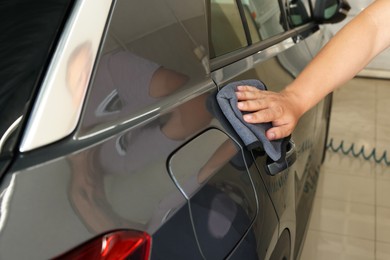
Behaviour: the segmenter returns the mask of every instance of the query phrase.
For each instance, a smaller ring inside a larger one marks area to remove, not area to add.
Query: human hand
[[[251,86],[238,86],[236,93],[239,102],[237,106],[241,111],[252,112],[244,115],[244,120],[249,123],[260,123],[271,122],[273,126],[266,133],[267,138],[270,140],[277,140],[290,135],[296,126],[297,122],[304,112],[303,108],[301,108],[301,103],[298,98],[293,92],[286,90],[279,93],[268,91],[263,91]]]

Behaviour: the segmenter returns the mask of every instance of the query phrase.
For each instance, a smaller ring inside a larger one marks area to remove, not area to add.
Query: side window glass
[[[211,52],[210,56],[213,58],[234,51],[243,47],[247,46],[247,42],[245,33],[241,18],[237,4],[235,0],[210,0],[211,22]]]
[[[311,13],[310,9],[311,10],[309,2],[306,0],[288,0],[286,5],[288,22],[291,28],[294,28],[309,22],[311,19],[310,15]]]
[[[248,28],[251,38],[251,42],[254,43],[259,42],[261,39],[259,27],[256,23],[255,19],[253,18],[255,17],[254,13],[250,11],[249,5],[245,4],[243,4],[243,8],[245,16],[246,21],[248,26]]]
[[[269,38],[277,34],[284,32],[283,21],[279,4],[279,1],[275,0],[241,0],[245,11],[249,29],[251,33],[253,43]],[[257,30],[257,32],[250,28],[254,26]]]

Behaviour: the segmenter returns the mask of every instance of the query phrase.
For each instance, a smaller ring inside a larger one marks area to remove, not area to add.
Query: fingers
[[[243,115],[243,118],[246,122],[251,123],[262,123],[271,122],[277,119],[277,116],[272,110],[268,109],[257,110],[256,112]]]
[[[283,138],[291,134],[296,124],[294,120],[287,120],[287,122],[278,122],[277,118],[281,118],[271,110],[270,109],[266,109],[266,110],[257,111],[257,112],[249,114],[244,115],[243,117],[246,122],[251,123],[261,123],[272,122],[273,126],[273,127],[269,129],[266,133],[266,137],[270,140],[275,140]]]
[[[237,104],[239,109],[243,111],[252,111],[261,110],[267,108],[269,104],[269,101],[265,100],[272,96],[273,93],[265,91],[260,90],[254,87],[248,86],[239,86],[236,92],[236,95],[239,102]]]
[[[268,92],[260,90],[254,87],[248,86],[240,86],[238,87],[237,88],[236,95],[238,100],[249,100],[260,99],[264,96],[268,94],[266,93]]]
[[[238,101],[237,106],[241,111],[250,112],[242,116],[247,123],[263,123],[272,122],[273,127],[266,132],[266,135],[269,140],[278,140],[291,134],[297,123],[300,116],[299,110],[296,110],[296,102],[292,102],[290,97],[284,93],[278,93],[270,91],[263,91],[251,86],[239,86],[237,89],[236,94]]]
[[[267,103],[260,99],[257,99],[255,100],[241,101],[237,103],[237,107],[242,111],[254,111],[266,109],[268,107]]]
[[[248,85],[244,86],[237,86],[236,90],[239,91],[262,91],[257,88],[252,86],[247,86]]]

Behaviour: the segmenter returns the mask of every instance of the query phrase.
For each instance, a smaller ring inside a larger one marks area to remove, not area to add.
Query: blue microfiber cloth
[[[266,137],[265,132],[272,127],[271,123],[250,124],[243,120],[243,112],[238,109],[237,106],[236,87],[242,85],[246,85],[255,87],[261,90],[266,90],[265,84],[258,80],[244,80],[230,83],[223,87],[217,94],[217,101],[222,111],[226,118],[247,147],[250,149],[254,149],[259,147],[263,147],[265,151],[272,160],[277,161],[284,157],[285,153],[285,139],[271,141]]]

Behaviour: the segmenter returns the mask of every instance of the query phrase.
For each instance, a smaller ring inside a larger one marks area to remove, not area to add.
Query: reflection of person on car
[[[256,22],[260,35],[262,39],[266,39],[284,31],[281,21],[279,17],[278,13],[280,13],[280,9],[278,1],[270,0],[250,0],[249,3],[249,7],[252,16]]]
[[[127,223],[113,211],[105,195],[102,172],[110,174],[129,174],[143,167],[155,158],[171,152],[180,142],[206,125],[210,122],[211,116],[203,106],[207,96],[204,94],[175,108],[163,124],[156,123],[137,128],[125,134],[106,141],[99,148],[92,153],[82,153],[71,160],[74,168],[70,194],[75,207],[93,230],[99,230],[115,221],[119,223]],[[90,129],[103,122],[124,118],[174,92],[187,82],[188,77],[182,74],[163,67],[153,62],[123,50],[117,50],[105,54],[100,58],[83,118],[83,127]],[[67,77],[68,83],[74,102],[80,102],[83,94],[82,88],[88,80],[85,71],[89,71],[91,64],[90,44],[86,43],[75,50],[70,59]],[[99,166],[85,165],[89,161],[99,162]],[[148,157],[142,151],[148,148]]]
[[[113,122],[117,119],[124,118],[156,102],[161,98],[170,95],[187,82],[188,77],[175,71],[163,67],[153,62],[123,50],[118,50],[104,54],[100,59],[83,119],[83,128],[91,128],[104,122]],[[136,137],[143,136],[153,138],[157,141],[162,139],[167,140],[173,145],[177,145],[177,141],[181,141],[209,123],[211,116],[205,109],[201,109],[205,101],[205,94],[178,107],[168,116],[163,124],[156,124],[135,130],[129,135],[118,137],[111,146],[112,151],[122,156],[130,152],[125,150],[130,143],[139,141],[141,147],[147,140]],[[81,99],[80,86],[85,80],[81,69],[91,64],[88,58],[91,47],[87,44],[82,44],[73,55],[73,59],[69,62],[68,81],[74,99]],[[134,159],[133,167],[147,158]],[[127,166],[130,161],[126,161]]]
[[[159,98],[166,96],[170,94],[183,85],[188,80],[187,76],[163,67],[151,61],[142,58],[127,51],[118,50],[104,54],[101,58],[96,73],[88,106],[86,112],[84,125],[91,126],[107,120],[108,115],[111,121],[119,115],[123,116],[135,111],[141,107],[144,107],[154,102]],[[75,102],[79,101],[82,98],[83,88],[88,79],[88,73],[92,65],[91,46],[88,42],[79,46],[72,54],[68,63],[67,80],[69,89]]]

